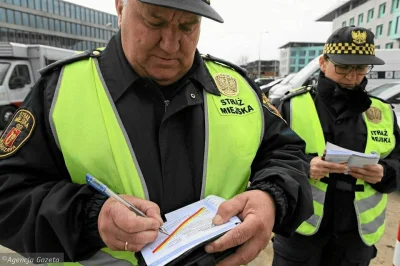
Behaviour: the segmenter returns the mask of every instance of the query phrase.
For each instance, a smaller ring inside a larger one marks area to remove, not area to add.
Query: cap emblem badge
[[[365,31],[362,32],[358,31],[352,31],[352,34],[353,42],[359,45],[366,43],[367,36],[367,32]]]

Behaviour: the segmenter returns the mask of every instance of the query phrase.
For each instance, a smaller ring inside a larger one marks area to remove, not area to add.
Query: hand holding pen
[[[114,250],[125,250],[136,251],[140,250],[147,244],[154,241],[157,237],[157,231],[168,234],[160,225],[162,224],[159,207],[155,203],[145,200],[126,195],[121,197],[112,191],[92,176],[88,174],[86,178],[88,184],[103,194],[116,200],[107,200],[101,209],[98,219],[98,227],[100,235],[104,243],[110,248]],[[128,214],[130,211],[135,212],[137,216]],[[142,212],[146,211],[147,216]],[[135,204],[134,206],[131,202]]]

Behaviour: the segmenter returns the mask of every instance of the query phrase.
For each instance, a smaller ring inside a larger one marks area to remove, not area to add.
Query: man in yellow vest
[[[237,214],[244,222],[205,248],[208,257],[241,244],[235,253],[224,259],[221,265],[236,265],[245,264],[253,260],[268,243],[272,231],[288,236],[312,214],[312,198],[308,178],[309,165],[306,161],[304,141],[296,135],[267,101],[263,102],[260,91],[241,68],[208,55],[202,56],[196,49],[199,38],[201,18],[206,17],[220,22],[224,22],[207,0],[178,1],[174,0],[115,0],[120,30],[109,42],[106,48],[81,53],[41,70],[42,77],[4,131],[0,139],[0,244],[25,255],[33,257],[39,253],[63,253],[65,261],[75,265],[137,265],[134,254],[157,237],[159,228],[163,224],[162,215],[214,194],[228,200],[221,206],[213,222],[218,225]],[[84,180],[88,172],[143,211],[149,218],[139,217],[121,204],[91,189]]]
[[[274,240],[275,255],[273,265],[278,266],[300,265],[315,266],[367,266],[376,255],[375,245],[384,234],[387,194],[395,191],[399,184],[397,178],[400,174],[400,131],[391,105],[380,99],[370,96],[365,90],[367,83],[366,76],[374,66],[384,64],[383,60],[375,56],[374,34],[369,30],[359,27],[350,26],[336,30],[326,42],[323,53],[319,60],[321,70],[316,89],[302,88],[295,90],[283,98],[280,108],[283,116],[288,122],[293,130],[306,141],[306,149],[311,165],[309,181],[313,190],[314,214],[298,228],[293,236],[287,237],[277,234]],[[348,170],[346,165],[324,161],[323,157],[326,141],[351,150],[363,153],[377,152],[381,156],[377,165],[366,165],[362,168],[352,167]]]

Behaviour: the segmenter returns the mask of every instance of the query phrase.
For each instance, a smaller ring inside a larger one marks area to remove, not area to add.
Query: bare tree
[[[237,62],[237,64],[241,66],[242,65],[247,65],[247,64],[249,60],[248,56],[246,55],[242,55]]]

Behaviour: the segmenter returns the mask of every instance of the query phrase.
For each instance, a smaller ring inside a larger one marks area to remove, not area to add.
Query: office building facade
[[[270,77],[274,77],[279,75],[279,61],[277,60],[255,60],[257,61],[250,62],[243,67],[248,71],[248,73],[251,78],[255,78],[259,77],[261,78]],[[259,69],[260,67],[260,73],[258,73]]]
[[[323,50],[324,43],[319,43],[297,42],[290,42],[280,47],[279,46],[280,52],[280,68],[279,72],[282,77],[289,75],[287,74],[295,73],[299,71],[311,61],[316,57],[322,54]]]
[[[389,49],[400,48],[400,0],[355,0],[350,1],[346,1],[335,7],[319,18],[317,21],[333,21],[333,31],[342,27],[351,25],[360,26],[371,30],[375,35],[375,44],[377,49]]]
[[[105,46],[113,34],[118,31],[117,16],[75,4],[64,1],[56,0],[0,0],[0,42],[14,42],[26,44],[40,44],[75,50],[88,50]]]

